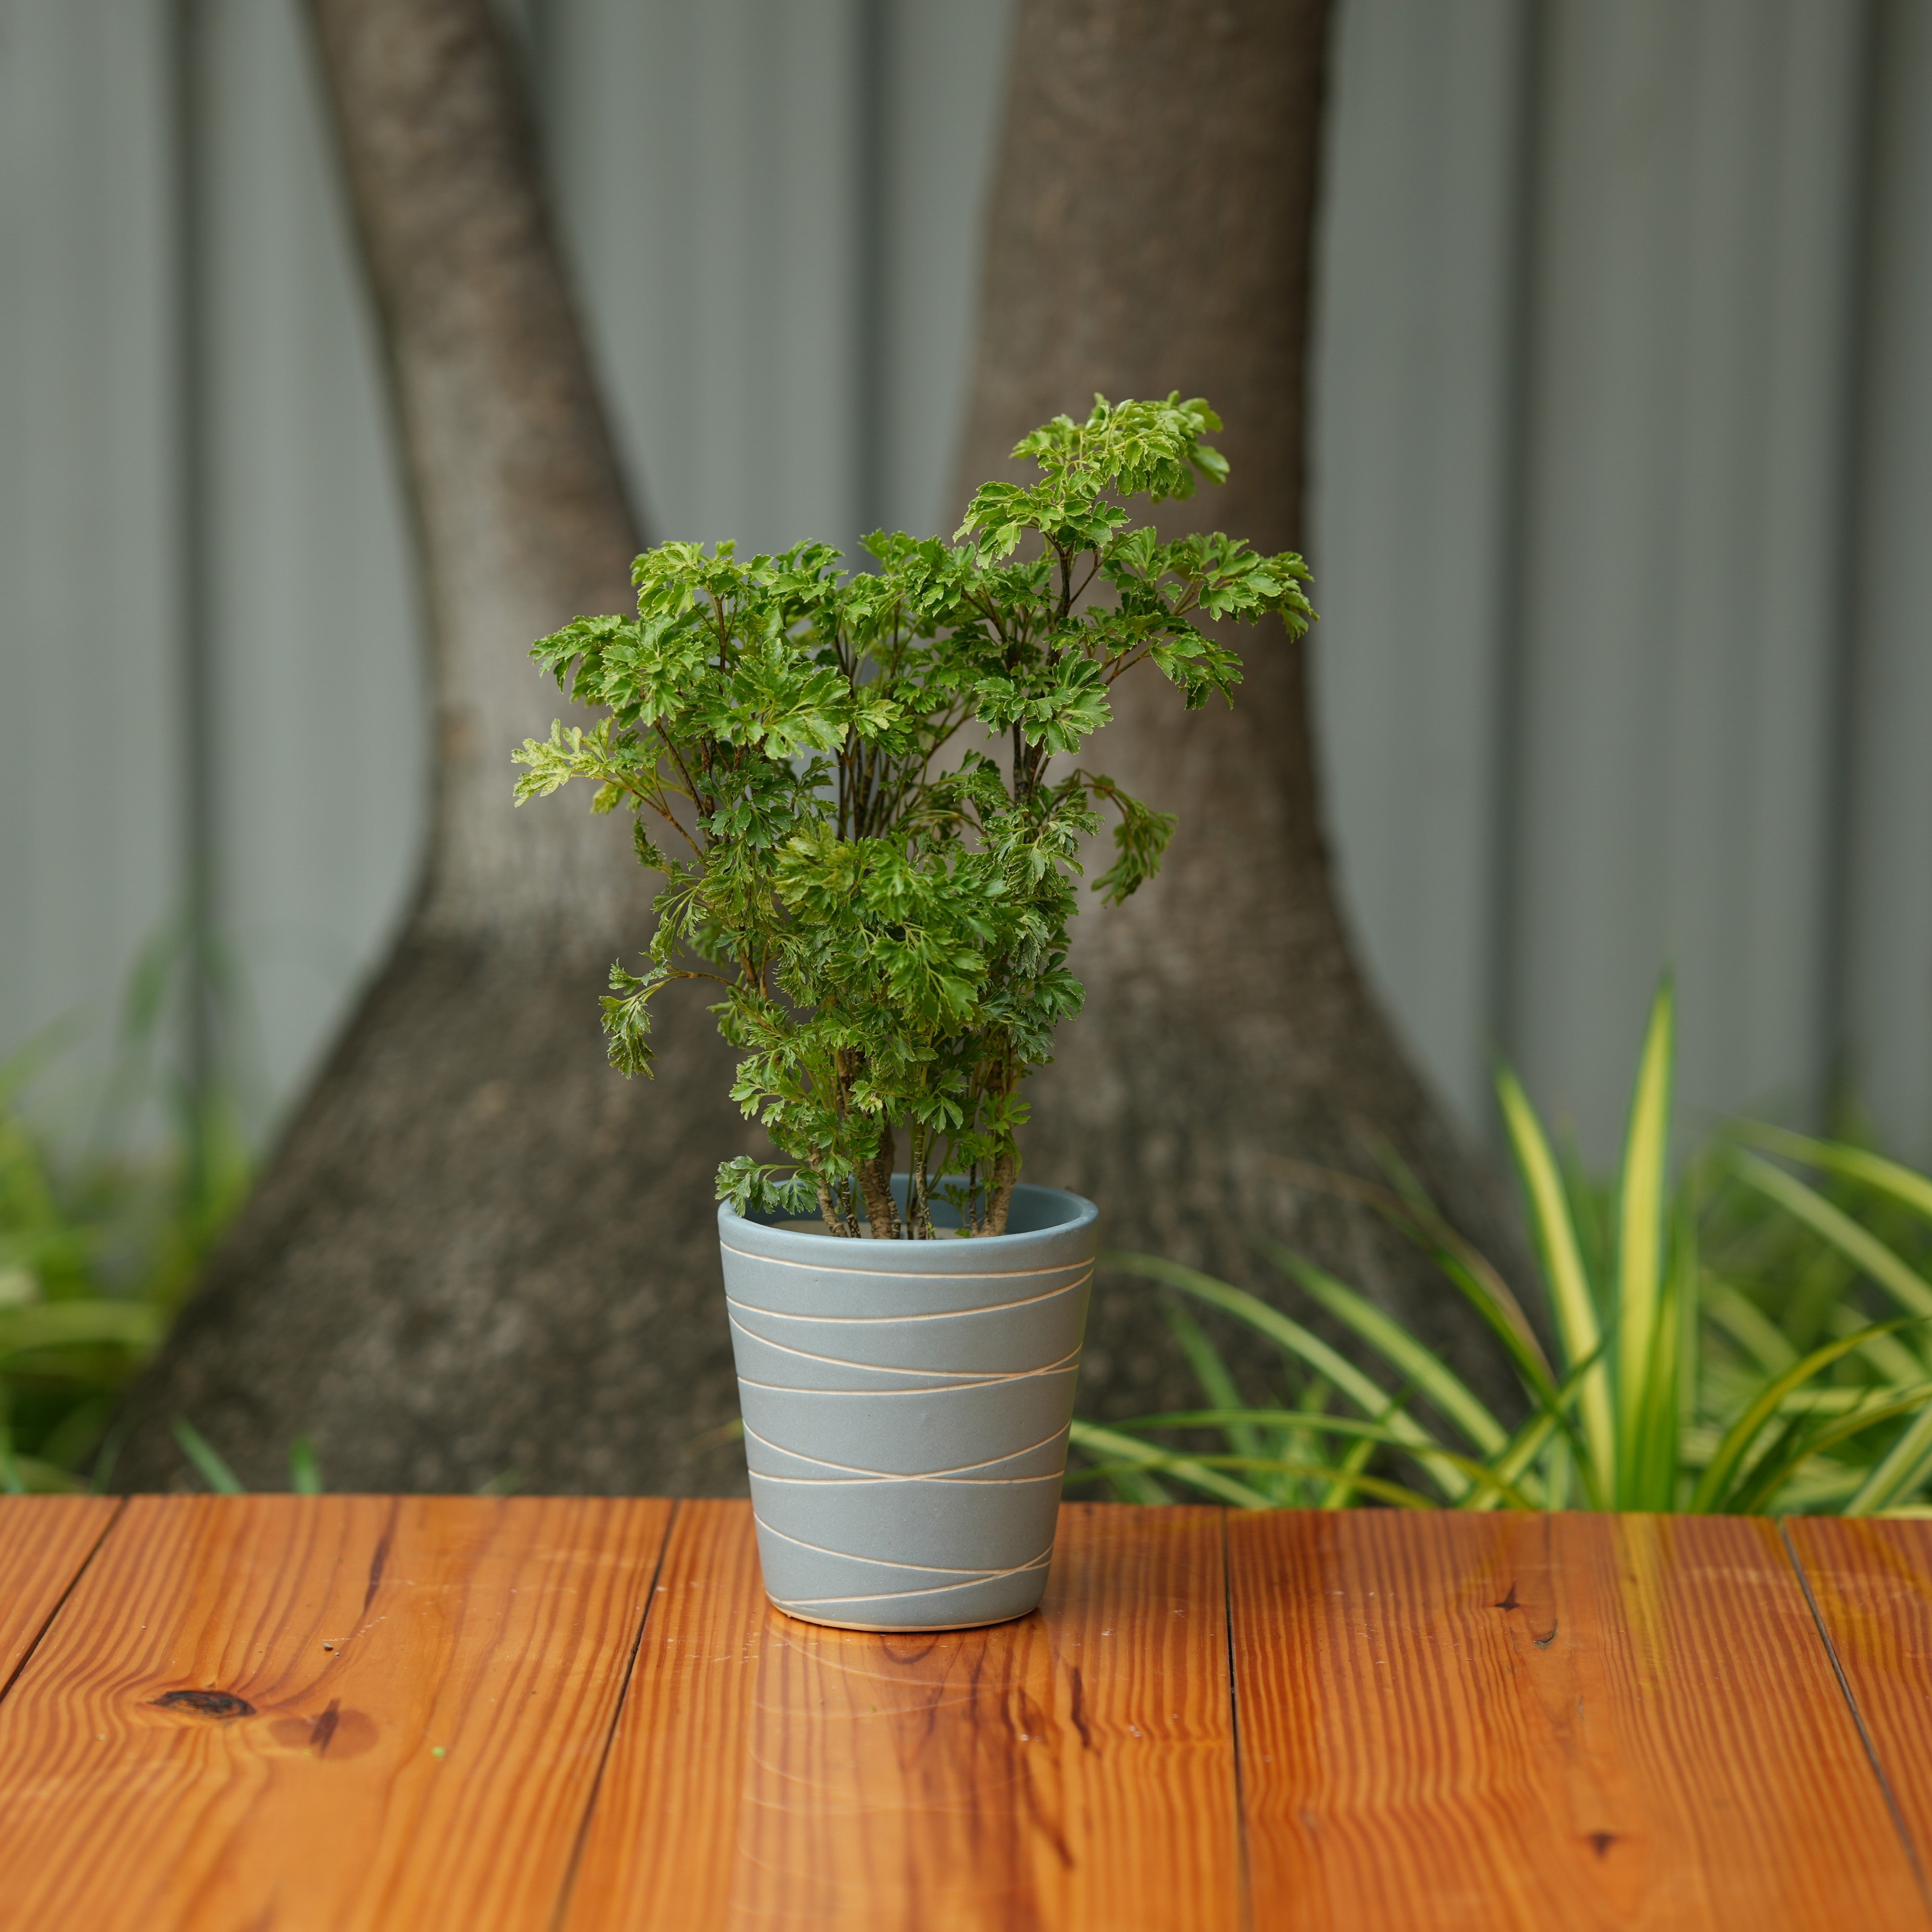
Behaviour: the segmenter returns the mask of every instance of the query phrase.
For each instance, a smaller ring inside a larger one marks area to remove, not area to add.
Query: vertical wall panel
[[[214,737],[218,747],[215,880],[218,930],[238,968],[240,1062],[268,1113],[298,1091],[403,913],[417,878],[425,815],[427,699],[405,514],[376,343],[304,22],[291,0],[204,0],[200,51],[209,122],[202,142],[208,344]]]
[[[540,45],[548,164],[572,265],[649,533],[774,548],[818,534],[848,542],[856,533],[855,308],[859,240],[854,193],[856,11],[851,0],[716,0],[696,8],[667,0],[547,0]]]
[[[950,536],[965,507],[956,493],[978,300],[980,240],[1001,109],[1012,10],[1010,0],[950,0],[943,6],[900,0],[884,8],[886,50],[884,368],[884,505],[892,521],[911,531]]]
[[[815,536],[850,544],[859,533],[859,432],[862,409],[882,406],[885,506],[894,520],[926,528],[944,514],[970,348],[982,194],[996,124],[1009,0],[863,8],[855,0],[727,0],[696,9],[656,0],[546,0],[534,30],[549,166],[578,284],[649,532],[774,547]],[[884,40],[882,232],[861,228],[860,38],[870,13]],[[883,369],[862,372],[854,348],[866,248],[883,249]]]
[[[1687,1112],[1814,1102],[1838,1044],[1888,1133],[1932,1155],[1932,603],[1923,589],[1932,459],[1932,26],[1917,0],[1541,0],[1544,56],[1526,72],[1532,0],[1342,0],[1322,254],[1312,548],[1327,794],[1350,914],[1399,1022],[1448,1096],[1481,1120],[1492,1031],[1600,1160],[1613,1150],[1644,1002],[1660,968],[1679,971]],[[865,410],[874,409],[884,508],[914,528],[946,523],[1010,0],[505,0],[528,40],[562,226],[626,456],[651,532],[776,544],[858,531]],[[182,845],[170,54],[162,0],[0,0],[0,1048],[77,1000],[104,999],[179,899]],[[203,0],[206,283],[219,914],[254,992],[268,1096],[291,1097],[392,929],[416,873],[425,771],[418,626],[371,332],[296,0]],[[1847,478],[1862,21],[1874,8],[1887,24],[1860,471]],[[1837,605],[1847,488],[1861,507],[1852,612]],[[1526,104],[1542,158],[1530,197],[1514,170]],[[886,90],[869,134],[862,116],[866,32]],[[860,193],[868,141],[886,178]]]
[[[182,850],[174,410],[176,397],[170,162],[170,80],[164,7],[152,0],[6,0],[0,6],[0,1054],[63,1013],[91,1028],[97,1047],[135,950],[180,913]],[[86,1084],[80,1079],[50,1102],[68,1117]]]
[[[1815,1106],[1825,1073],[1820,1022],[1830,903],[1824,836],[1831,819],[1840,415],[1845,397],[1861,15],[1850,7],[1763,0],[1563,0],[1552,9],[1535,304],[1523,704],[1509,1040],[1535,1091],[1576,1120],[1593,1158],[1614,1149],[1645,999],[1660,968],[1674,965],[1682,992],[1682,1094],[1694,1118],[1739,1105]]]
[[[1885,1137],[1913,1160],[1932,1162],[1932,11],[1919,0],[1887,0],[1880,10],[1878,122],[1870,322],[1858,507],[1861,532],[1854,602],[1858,632],[1850,718],[1846,997],[1850,1075]]]
[[[1501,632],[1504,610],[1515,226],[1523,0],[1467,0],[1452,8],[1397,0],[1352,0],[1339,13],[1318,280],[1311,562],[1320,624],[1314,634],[1324,791],[1343,896],[1374,977],[1438,1088],[1471,1124],[1486,1118],[1496,878]]]

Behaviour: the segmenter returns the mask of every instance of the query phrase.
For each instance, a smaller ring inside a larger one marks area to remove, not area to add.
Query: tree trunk
[[[456,1489],[512,1474],[531,1488],[720,1492],[742,1487],[742,1456],[715,1433],[736,1412],[709,1178],[716,1162],[757,1142],[727,1100],[731,1058],[694,998],[663,1010],[658,1078],[626,1083],[605,1066],[594,998],[610,958],[641,949],[649,887],[618,827],[562,804],[512,814],[508,750],[560,709],[525,656],[529,640],[577,613],[626,608],[635,534],[548,226],[512,63],[481,0],[310,0],[389,361],[427,584],[438,706],[434,852],[418,910],[161,1354],[134,1391],[118,1480],[131,1488],[190,1481],[166,1425],[190,1420],[252,1486],[280,1484],[292,1437],[312,1433],[332,1488]],[[1184,821],[1162,878],[1122,912],[1090,911],[1078,939],[1089,1005],[1035,1094],[1028,1172],[1093,1194],[1114,1241],[1250,1275],[1250,1230],[1280,1233],[1365,1286],[1496,1390],[1502,1378],[1439,1286],[1360,1214],[1291,1186],[1279,1155],[1364,1169],[1372,1136],[1390,1141],[1478,1238],[1503,1238],[1480,1191],[1359,980],[1336,915],[1319,835],[1300,657],[1277,637],[1254,645],[1238,710],[1184,718],[1171,692],[1132,692],[1102,742],[1107,767]],[[1302,391],[1324,11],[1309,0],[1024,0],[1018,29],[965,473],[992,475],[1021,430],[1089,394],[1207,394],[1228,416],[1234,483],[1184,509],[1273,548],[1300,530]],[[1096,1302],[1082,1406],[1114,1414],[1195,1396],[1145,1291],[1115,1282]]]
[[[541,1489],[737,1490],[744,1481],[737,1447],[701,1439],[736,1413],[710,1178],[718,1161],[756,1143],[727,1098],[732,1058],[695,1000],[666,1010],[657,1080],[626,1082],[606,1066],[596,998],[611,958],[642,948],[650,889],[619,826],[562,802],[512,812],[510,749],[562,708],[526,656],[530,641],[579,613],[628,608],[629,560],[640,547],[545,216],[514,69],[484,0],[311,0],[352,198],[379,309],[418,532],[433,642],[436,727],[433,854],[417,912],[160,1357],[133,1392],[118,1480],[136,1489],[190,1480],[167,1424],[185,1417],[254,1487],[285,1484],[290,1439],[311,1432],[330,1487],[453,1490],[508,1476]]]
[[[1101,1204],[1106,1244],[1154,1252],[1262,1285],[1281,1280],[1256,1263],[1252,1236],[1274,1234],[1360,1286],[1442,1351],[1506,1409],[1518,1406],[1498,1352],[1453,1288],[1368,1210],[1296,1184],[1284,1159],[1377,1177],[1376,1144],[1394,1148],[1468,1234],[1508,1262],[1518,1250],[1507,1216],[1404,1057],[1354,963],[1337,910],[1321,826],[1304,650],[1272,633],[1226,632],[1246,662],[1236,708],[1184,714],[1175,692],[1152,676],[1124,683],[1090,761],[1180,821],[1160,877],[1118,912],[1090,909],[1077,926],[1072,963],[1088,989],[1082,1016],[1063,1032],[1057,1063],[1032,1082],[1027,1175],[1078,1190]],[[1205,395],[1225,418],[1231,481],[1163,514],[1163,532],[1220,527],[1271,552],[1302,539],[1306,352],[1328,8],[1324,0],[1021,0],[991,224],[962,487],[1000,472],[1016,439],[1056,412],[1082,412],[1092,396]],[[1114,1415],[1198,1406],[1201,1394],[1142,1284],[1102,1276],[1081,1382],[1082,1412]]]

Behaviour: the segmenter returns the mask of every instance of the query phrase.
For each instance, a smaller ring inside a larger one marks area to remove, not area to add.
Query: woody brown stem
[[[858,1230],[850,1218],[842,1213],[836,1203],[830,1188],[821,1178],[814,1178],[823,1221],[828,1232],[836,1235],[850,1237],[857,1235]]]
[[[901,1231],[890,1184],[896,1154],[896,1138],[889,1120],[882,1124],[878,1150],[872,1158],[858,1164],[857,1178],[866,1204],[872,1238],[897,1238]]]
[[[1005,1232],[1017,1174],[1017,1163],[1014,1152],[1010,1148],[999,1156],[994,1165],[983,1228],[986,1234],[1000,1234]]]

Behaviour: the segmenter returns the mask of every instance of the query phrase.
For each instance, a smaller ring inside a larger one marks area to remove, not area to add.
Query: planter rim
[[[866,1237],[838,1236],[779,1227],[743,1216],[727,1203],[719,1204],[718,1223],[721,1242],[728,1248],[764,1258],[857,1272],[900,1274],[985,1274],[998,1272],[1001,1261],[1019,1258],[1043,1243],[1060,1241],[1088,1228],[1099,1216],[1094,1203],[1069,1191],[1023,1182],[1015,1186],[1014,1206],[1025,1203],[1036,1217],[1052,1216],[1046,1224],[1018,1232],[962,1240],[880,1241]]]

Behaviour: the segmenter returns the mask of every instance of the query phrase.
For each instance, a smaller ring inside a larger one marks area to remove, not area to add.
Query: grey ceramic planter
[[[968,1240],[875,1242],[761,1225],[721,1208],[720,1236],[761,1564],[767,1593],[779,1610],[808,1621],[865,1629],[934,1629],[986,1624],[1027,1614],[1038,1604],[1047,1580],[1096,1241],[1096,1208],[1078,1196],[1023,1184],[1016,1188],[1007,1234]]]

